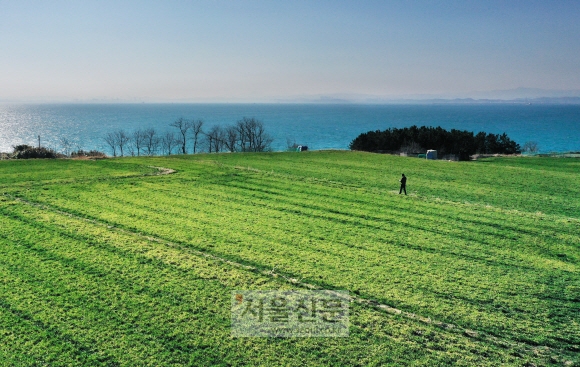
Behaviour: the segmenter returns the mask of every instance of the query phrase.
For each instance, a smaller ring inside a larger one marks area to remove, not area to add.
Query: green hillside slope
[[[526,158],[499,158],[473,162],[444,162],[353,152],[308,152],[304,153],[232,154],[112,159],[96,161],[57,161],[0,162],[0,360],[6,365],[94,366],[174,365],[465,365],[572,365],[580,362],[580,161],[576,159]],[[352,296],[349,338],[231,338],[230,299],[232,290],[301,289],[306,288],[348,290]],[[408,177],[408,196],[398,195],[398,180],[402,172]],[[172,173],[154,167],[170,168]]]

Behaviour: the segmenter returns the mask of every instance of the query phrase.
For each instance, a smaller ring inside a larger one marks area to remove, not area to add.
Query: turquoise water
[[[204,119],[206,128],[216,124],[229,125],[244,117],[254,117],[262,121],[274,139],[273,150],[285,150],[288,139],[315,149],[347,149],[349,144],[358,134],[371,130],[383,130],[390,127],[404,127],[414,125],[440,126],[446,129],[453,128],[477,132],[500,133],[506,132],[511,138],[522,145],[527,141],[537,141],[542,152],[580,151],[580,105],[535,105],[513,104],[465,105],[382,105],[254,104],[65,104],[45,105],[0,105],[0,151],[11,151],[11,146],[19,144],[37,144],[37,135],[41,136],[42,145],[59,149],[59,139],[64,136],[79,143],[83,149],[107,150],[102,138],[106,133],[120,129],[130,131],[140,128],[154,128],[161,132],[175,130],[168,125],[180,117],[188,119]]]

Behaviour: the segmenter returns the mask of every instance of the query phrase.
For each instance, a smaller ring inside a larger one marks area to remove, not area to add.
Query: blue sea
[[[361,133],[373,130],[382,130],[392,127],[400,128],[414,125],[440,126],[446,129],[452,128],[476,132],[505,133],[521,145],[528,141],[537,141],[541,152],[557,152],[580,151],[580,105],[474,104],[417,104],[395,105],[317,104],[38,104],[34,105],[0,105],[0,152],[10,152],[13,145],[22,144],[36,145],[39,134],[42,145],[60,150],[59,141],[62,136],[76,142],[85,150],[96,149],[108,152],[103,140],[104,134],[120,129],[130,132],[136,129],[154,128],[160,132],[176,130],[168,125],[179,118],[204,120],[206,129],[216,124],[227,126],[244,117],[253,117],[262,121],[267,131],[274,139],[273,150],[286,150],[288,142],[296,142],[315,150],[330,149],[347,149],[350,142]]]

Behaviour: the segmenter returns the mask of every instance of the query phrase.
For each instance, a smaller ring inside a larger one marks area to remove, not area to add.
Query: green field
[[[171,366],[210,365],[264,366],[503,365],[511,366],[580,365],[580,160],[571,158],[497,158],[471,162],[432,161],[356,152],[305,152],[289,153],[230,154],[112,159],[94,161],[42,160],[0,162],[0,366]],[[350,307],[350,336],[346,338],[233,338],[230,334],[230,300],[232,290],[270,290],[309,288],[347,290],[353,298]],[[408,196],[398,195],[398,178],[406,173]],[[164,174],[155,166],[173,169],[174,173]]]

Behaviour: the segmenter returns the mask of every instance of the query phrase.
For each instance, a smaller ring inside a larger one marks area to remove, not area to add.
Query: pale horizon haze
[[[270,102],[332,97],[359,98],[469,97],[481,92],[502,91],[523,88],[574,94],[580,90],[580,1],[246,1],[55,1],[0,0],[0,102],[65,102],[84,101],[173,102]]]

